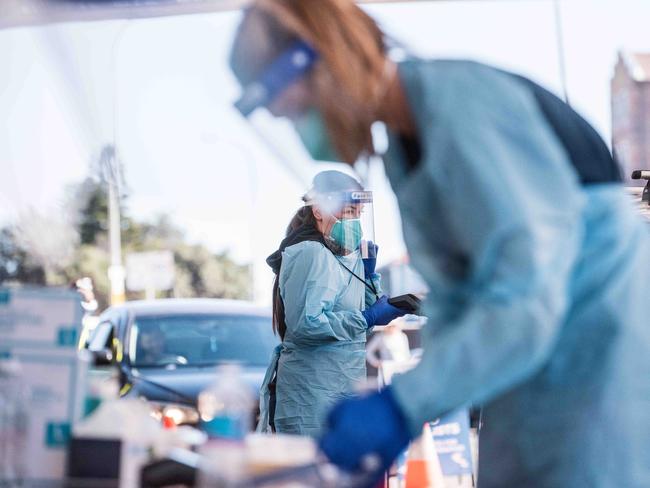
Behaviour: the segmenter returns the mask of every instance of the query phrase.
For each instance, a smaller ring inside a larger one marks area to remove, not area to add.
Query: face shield
[[[319,59],[317,52],[309,45],[303,41],[296,41],[265,68],[258,78],[244,87],[242,94],[234,105],[246,119],[252,129],[270,151],[283,164],[291,167],[294,172],[302,173],[304,166],[304,160],[331,161],[339,160],[329,138],[325,124],[318,110],[303,107],[305,100],[289,101],[289,105],[297,105],[289,109],[291,117],[273,116],[267,108],[274,100],[306,75]]]
[[[305,195],[306,204],[316,206],[324,213],[335,218],[327,236],[343,250],[348,253],[359,251],[362,258],[376,258],[376,247],[368,243],[375,243],[373,196],[371,191],[360,190],[317,194]]]
[[[261,74],[258,79],[248,84],[243,90],[241,97],[235,102],[235,106],[244,117],[249,117],[259,108],[266,107],[281,93],[310,70],[318,58],[316,51],[303,41],[296,41],[273,61]]]

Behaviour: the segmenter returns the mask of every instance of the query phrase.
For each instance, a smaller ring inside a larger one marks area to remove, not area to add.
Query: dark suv
[[[215,377],[218,364],[237,362],[242,366],[245,379],[257,395],[273,349],[279,343],[272,331],[270,310],[247,302],[212,299],[163,299],[157,300],[128,302],[108,309],[101,315],[85,346],[95,356],[96,368],[116,365],[120,373],[122,396],[142,396],[151,402],[154,416],[178,424],[199,422],[196,407],[197,396]]]

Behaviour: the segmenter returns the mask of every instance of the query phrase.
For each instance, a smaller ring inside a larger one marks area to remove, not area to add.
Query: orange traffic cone
[[[414,441],[409,448],[407,461],[405,483],[405,488],[444,488],[445,484],[444,479],[433,440],[431,429],[427,422],[423,428],[423,432],[420,438]]]

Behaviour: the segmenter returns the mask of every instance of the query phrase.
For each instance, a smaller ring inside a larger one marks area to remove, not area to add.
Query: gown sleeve
[[[366,308],[372,306],[377,300],[377,299],[383,295],[383,291],[381,285],[381,275],[378,273],[373,273],[370,277],[366,277],[366,283],[371,286],[365,286],[365,304]]]
[[[422,107],[436,120],[420,135],[426,147],[421,165],[451,230],[450,242],[468,261],[467,273],[454,284],[454,290],[431,290],[443,296],[455,296],[455,305],[431,313],[424,338],[423,358],[415,369],[394,379],[393,389],[414,433],[420,430],[422,423],[463,405],[479,404],[517,385],[539,369],[553,349],[569,303],[571,271],[577,255],[581,237],[580,216],[583,204],[581,191],[563,148],[541,114],[532,97],[522,86],[498,71],[455,70],[444,85],[425,89]],[[444,90],[448,105],[433,105],[435,89]],[[421,217],[434,229],[437,223],[425,213]],[[414,195],[412,201],[424,200],[425,195]]]

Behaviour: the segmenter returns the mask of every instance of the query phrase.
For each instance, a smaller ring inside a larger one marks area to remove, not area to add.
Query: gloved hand
[[[364,468],[364,461],[371,455],[380,461],[376,474],[377,480],[407,446],[411,438],[404,415],[393,396],[392,389],[388,387],[381,391],[362,397],[343,400],[329,413],[327,426],[319,443],[320,449],[324,452],[331,462],[348,471],[357,471]]]
[[[362,312],[363,315],[368,325],[368,328],[378,325],[386,325],[396,318],[400,317],[406,314],[407,312],[388,303],[388,297],[385,295],[380,298],[371,306]]]
[[[368,240],[367,244],[368,248],[368,258],[363,258],[363,262],[365,274],[365,279],[367,280],[372,277],[375,272],[377,259],[378,247],[374,242]]]

